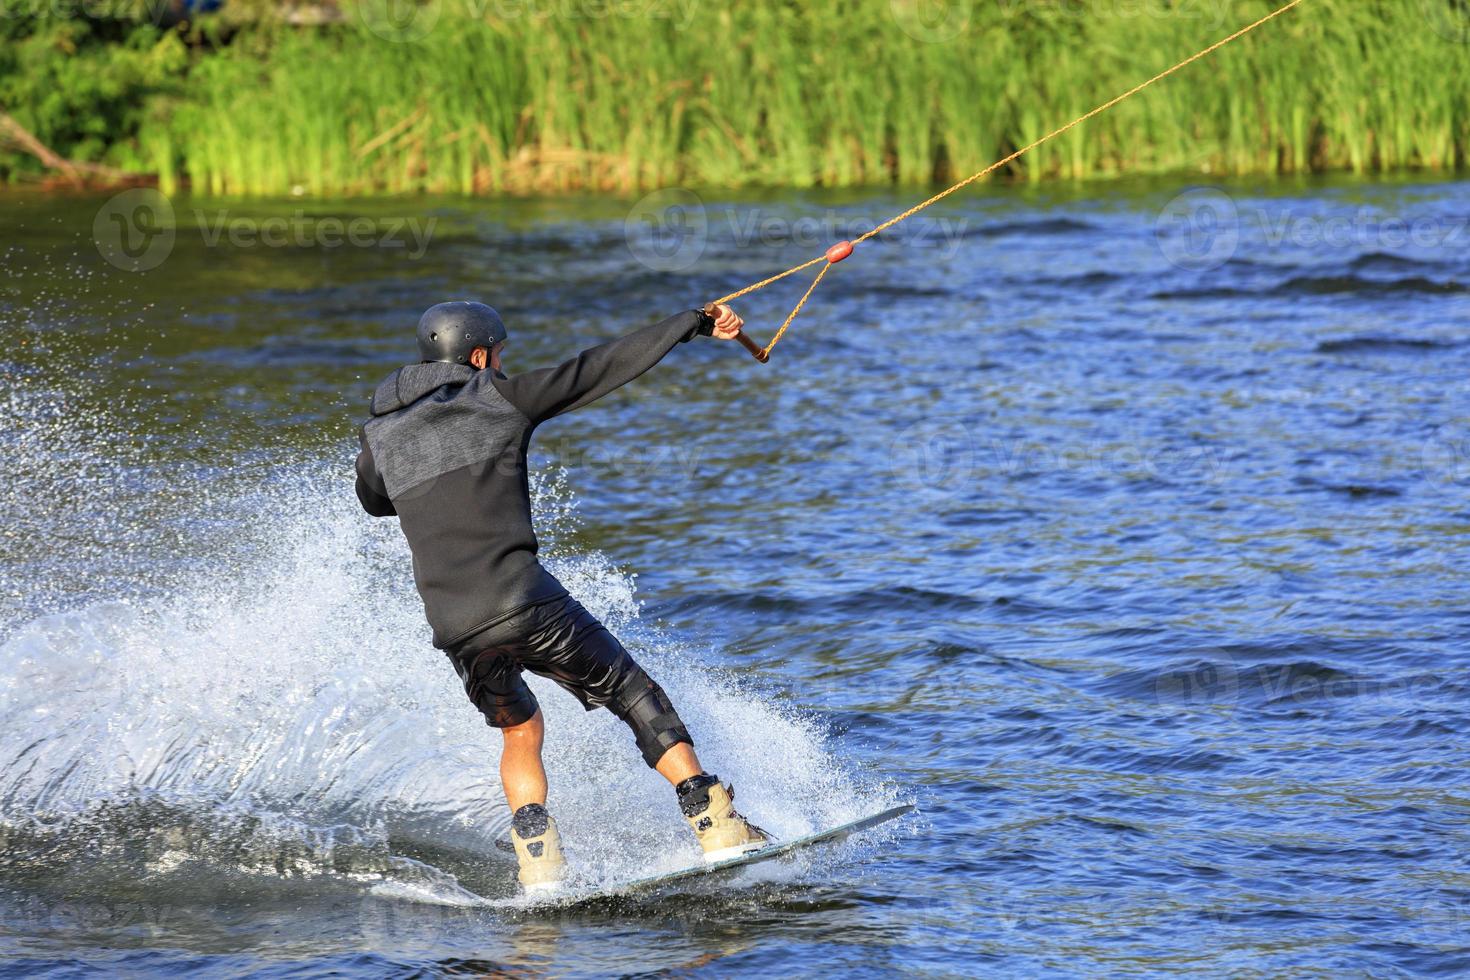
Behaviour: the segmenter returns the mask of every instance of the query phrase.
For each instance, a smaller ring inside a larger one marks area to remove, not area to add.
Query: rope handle
[[[742,331],[734,336],[758,362],[767,364],[772,349],[786,331],[831,266],[851,255],[853,250],[853,244],[848,241],[841,241],[829,247],[822,258],[806,265],[825,260],[825,264],[819,272],[805,294],[785,320],[772,339],[765,347],[759,346]],[[718,306],[725,304],[737,296],[754,290],[748,289],[739,294],[733,294],[705,305],[704,312],[712,318],[718,316]]]
[[[770,353],[759,345],[746,334],[742,330],[735,335],[734,339],[741,343],[747,351],[761,363],[767,363]],[[719,313],[718,308],[719,304],[711,302],[704,305],[704,313],[713,319],[718,317]]]

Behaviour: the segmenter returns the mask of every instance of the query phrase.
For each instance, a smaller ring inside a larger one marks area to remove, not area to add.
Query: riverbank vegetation
[[[165,0],[3,0],[12,14],[0,22],[0,111],[59,156],[217,194],[485,193],[626,190],[681,183],[708,186],[923,185],[973,172],[1271,10],[1278,0],[746,0],[737,4],[666,0],[350,0],[311,6],[225,0],[208,13]],[[999,179],[1091,178],[1142,173],[1254,174],[1459,168],[1470,145],[1470,87],[1462,81],[1470,55],[1470,24],[1457,0],[1310,0],[1263,29],[1025,157]],[[47,168],[13,135],[0,150],[0,171],[11,181],[39,179]]]

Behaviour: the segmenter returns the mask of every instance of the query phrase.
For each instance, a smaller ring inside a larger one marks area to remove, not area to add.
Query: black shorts
[[[463,683],[468,696],[493,728],[511,727],[528,721],[538,710],[538,702],[521,675],[524,669],[552,680],[575,696],[588,711],[609,705],[625,686],[647,678],[619,641],[575,599],[565,596],[521,611],[446,651]]]

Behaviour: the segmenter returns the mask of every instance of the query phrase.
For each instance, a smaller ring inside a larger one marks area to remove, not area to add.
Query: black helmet
[[[507,339],[507,332],[497,312],[483,303],[457,301],[438,304],[428,309],[422,316],[417,328],[417,342],[422,361],[468,364],[471,352],[478,347],[490,348]]]

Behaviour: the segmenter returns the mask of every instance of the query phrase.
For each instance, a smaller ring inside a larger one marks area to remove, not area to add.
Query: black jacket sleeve
[[[385,517],[396,516],[397,512],[392,502],[387,495],[382,479],[376,468],[371,451],[364,433],[360,432],[360,442],[361,448],[356,461],[356,493],[365,511],[370,515],[376,517]]]
[[[660,361],[676,344],[690,340],[697,334],[710,334],[713,322],[702,311],[688,311],[604,344],[589,349],[555,367],[527,372],[511,378],[497,377],[493,383],[503,396],[534,423],[585,406],[644,373]]]

